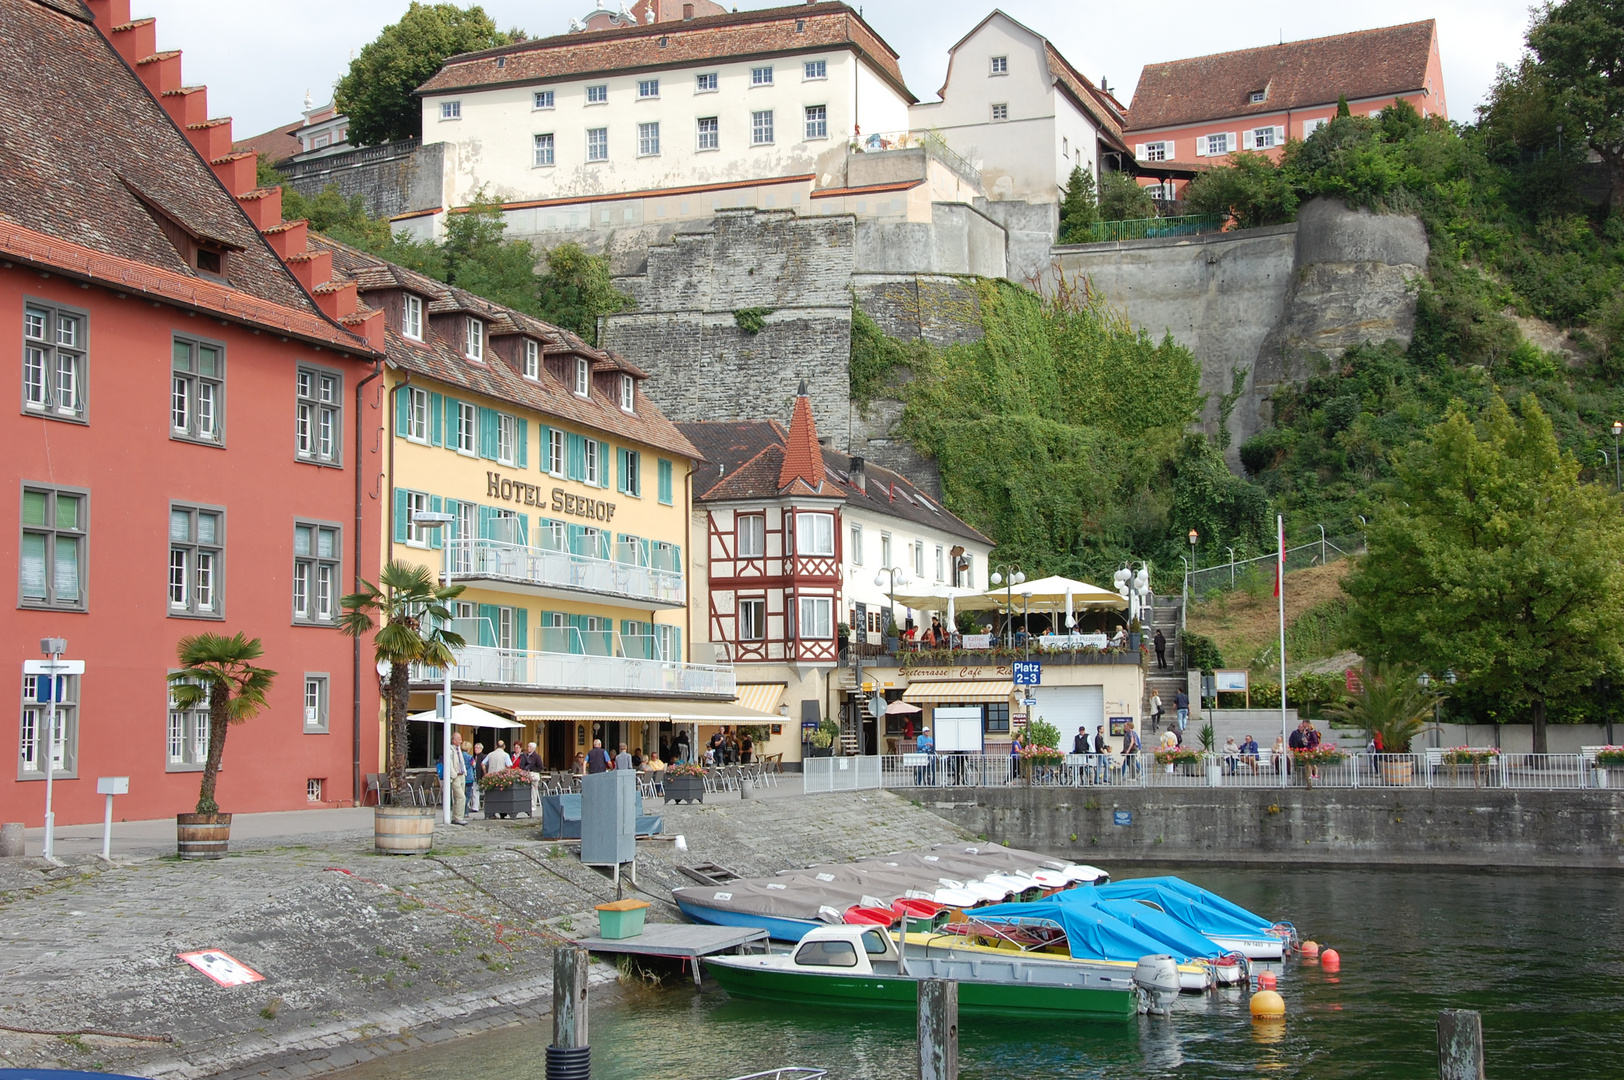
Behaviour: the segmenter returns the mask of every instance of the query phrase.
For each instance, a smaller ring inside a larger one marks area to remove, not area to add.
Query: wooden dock
[[[745,947],[760,942],[763,948],[769,936],[767,931],[753,928],[694,924],[669,924],[651,923],[645,925],[643,933],[638,936],[620,939],[589,937],[578,939],[576,944],[592,952],[673,958],[681,959],[690,964],[696,986],[700,983],[700,957],[719,953],[744,951]]]

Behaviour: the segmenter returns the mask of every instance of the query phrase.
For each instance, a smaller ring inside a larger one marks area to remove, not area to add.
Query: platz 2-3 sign
[[[1013,684],[1019,686],[1032,686],[1041,685],[1041,663],[1037,661],[1015,661],[1013,665]]]

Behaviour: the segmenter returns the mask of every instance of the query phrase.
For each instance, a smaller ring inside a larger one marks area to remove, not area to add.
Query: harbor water
[[[967,1079],[1215,1077],[1261,1074],[1318,1080],[1429,1080],[1437,1075],[1434,1022],[1440,1008],[1469,1008],[1483,1014],[1488,1076],[1612,1080],[1624,1076],[1624,877],[1598,873],[1266,868],[1235,869],[1117,866],[1117,878],[1175,872],[1267,917],[1289,919],[1307,936],[1341,952],[1340,972],[1287,962],[1278,985],[1289,1009],[1284,1025],[1254,1026],[1240,989],[1183,997],[1172,1016],[1106,1024],[1048,1024],[963,1020],[960,1073]],[[696,994],[690,982],[674,979],[657,989],[632,988],[623,1004],[595,1009],[590,1020],[594,1080],[713,1080],[789,1064],[826,1067],[832,1080],[903,1080],[915,1074],[913,1018],[804,1010],[733,999],[712,988]],[[540,1080],[550,1027],[517,1027],[369,1063],[345,1074],[346,1080]]]

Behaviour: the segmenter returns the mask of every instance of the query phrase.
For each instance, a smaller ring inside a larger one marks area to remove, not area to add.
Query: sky
[[[1493,81],[1497,64],[1516,62],[1530,17],[1527,0],[1437,0],[1425,6],[1406,0],[1366,0],[1362,5],[1286,0],[1157,0],[1153,4],[1073,0],[1000,0],[1003,11],[1049,38],[1078,69],[1097,83],[1102,78],[1126,102],[1144,64],[1433,18],[1438,19],[1445,86],[1453,120],[1470,121]],[[133,0],[134,17],[157,17],[159,49],[182,49],[186,83],[208,85],[211,115],[233,117],[236,136],[241,139],[299,119],[307,89],[319,105],[330,98],[333,81],[347,69],[350,57],[406,9],[406,0],[278,0],[274,5],[240,0]],[[946,70],[947,50],[991,10],[987,0],[866,0],[863,17],[898,51],[907,85],[921,101],[934,100]],[[483,5],[501,27],[519,26],[535,38],[565,32],[570,19],[591,10],[594,0],[488,0]],[[758,2],[739,7],[774,6]]]

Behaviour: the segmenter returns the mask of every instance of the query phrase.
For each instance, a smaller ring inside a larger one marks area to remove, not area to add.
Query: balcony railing
[[[628,561],[606,559],[551,548],[533,547],[483,537],[451,540],[449,557],[452,580],[474,580],[497,581],[540,588],[588,592],[642,602],[679,606],[687,602],[683,573]]]
[[[938,133],[931,131],[891,131],[855,136],[848,143],[848,153],[876,153],[894,150],[921,149],[938,160],[962,178],[979,187],[983,184],[981,171],[949,146]]]
[[[1174,237],[1221,231],[1225,218],[1220,213],[1174,217],[1163,217],[1096,222],[1090,226],[1090,234],[1084,242],[1116,242],[1132,240]]]
[[[620,655],[522,650],[470,645],[459,651],[452,672],[452,683],[511,688],[620,693],[732,696],[736,693],[736,678],[732,666],[704,665]],[[437,666],[414,664],[410,672],[413,683],[439,684],[445,673]]]

